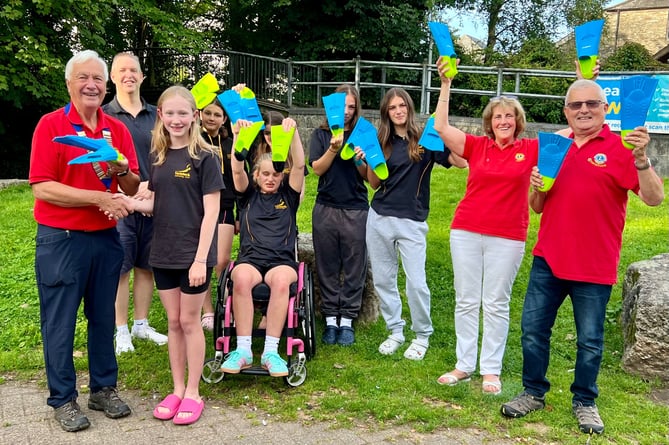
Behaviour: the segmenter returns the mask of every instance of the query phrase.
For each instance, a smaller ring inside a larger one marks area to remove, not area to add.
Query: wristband
[[[651,167],[651,163],[650,158],[647,158],[646,161],[645,165],[641,166],[641,167],[636,164],[636,162],[634,163],[635,167],[638,171],[641,171],[649,169]]]
[[[363,161],[360,159],[355,159],[354,162],[355,165],[359,167],[359,166],[363,165]]]
[[[121,177],[126,176],[129,172],[129,166],[125,171],[116,174],[117,177]]]
[[[207,262],[206,258],[205,260],[201,260],[201,259],[196,258],[195,257],[194,262],[199,263],[206,264]]]

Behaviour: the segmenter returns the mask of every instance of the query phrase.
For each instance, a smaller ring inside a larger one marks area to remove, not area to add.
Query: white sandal
[[[202,328],[208,331],[213,331],[214,323],[214,315],[216,314],[209,312],[202,314],[201,320],[201,324]]]
[[[422,360],[426,352],[428,345],[425,344],[416,339],[412,340],[411,344],[404,353],[404,357],[411,360]]]
[[[404,343],[404,339],[398,339],[391,335],[385,340],[381,343],[378,349],[379,353],[386,355],[390,355],[397,351]]]

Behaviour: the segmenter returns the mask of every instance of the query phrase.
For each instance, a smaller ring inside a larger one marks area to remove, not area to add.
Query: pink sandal
[[[174,394],[171,394],[166,397],[154,408],[153,413],[154,417],[160,420],[169,420],[173,418],[177,413],[179,409],[182,402],[181,398],[180,398]],[[160,411],[159,408],[163,408],[169,410],[165,412]]]
[[[202,413],[204,406],[204,400],[200,400],[200,402],[195,401],[194,399],[188,398],[184,398],[179,407],[178,411],[174,416],[172,420],[175,425],[186,425],[191,424],[197,421],[200,417]],[[179,414],[190,414],[189,416],[183,417],[179,417]]]

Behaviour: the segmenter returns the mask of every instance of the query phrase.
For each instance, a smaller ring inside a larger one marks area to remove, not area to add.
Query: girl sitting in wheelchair
[[[304,182],[304,151],[296,126],[296,122],[291,118],[284,118],[281,124],[284,133],[295,129],[290,145],[290,154],[293,164],[287,181],[283,180],[284,173],[275,171],[271,153],[264,154],[259,157],[250,176],[244,171],[244,162],[232,156],[232,170],[235,189],[240,196],[239,204],[240,214],[240,237],[239,254],[231,273],[233,301],[232,305],[237,336],[237,349],[230,353],[221,366],[221,372],[235,374],[253,365],[253,354],[251,349],[254,315],[252,289],[263,281],[270,289],[270,298],[267,309],[267,319],[265,345],[261,358],[261,365],[274,377],[288,376],[287,364],[278,353],[278,347],[288,312],[290,285],[297,280],[298,264],[295,260],[295,249],[297,233],[296,215]],[[239,119],[233,127],[234,146],[241,127],[251,126],[251,122]],[[270,138],[270,129],[268,124],[265,130],[266,140]]]

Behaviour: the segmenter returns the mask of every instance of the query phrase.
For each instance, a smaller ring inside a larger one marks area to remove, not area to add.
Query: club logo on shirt
[[[174,172],[174,177],[177,178],[190,179],[191,164],[189,162],[183,170],[178,170]]]
[[[592,158],[588,158],[588,162],[597,167],[606,167],[607,159],[607,158],[606,154],[602,153],[596,153]]]
[[[275,205],[275,209],[279,210],[283,210],[287,209],[287,205],[285,203],[283,199],[282,199]]]
[[[526,158],[524,153],[517,153],[516,152],[515,157],[516,162],[521,162],[525,161]]]

